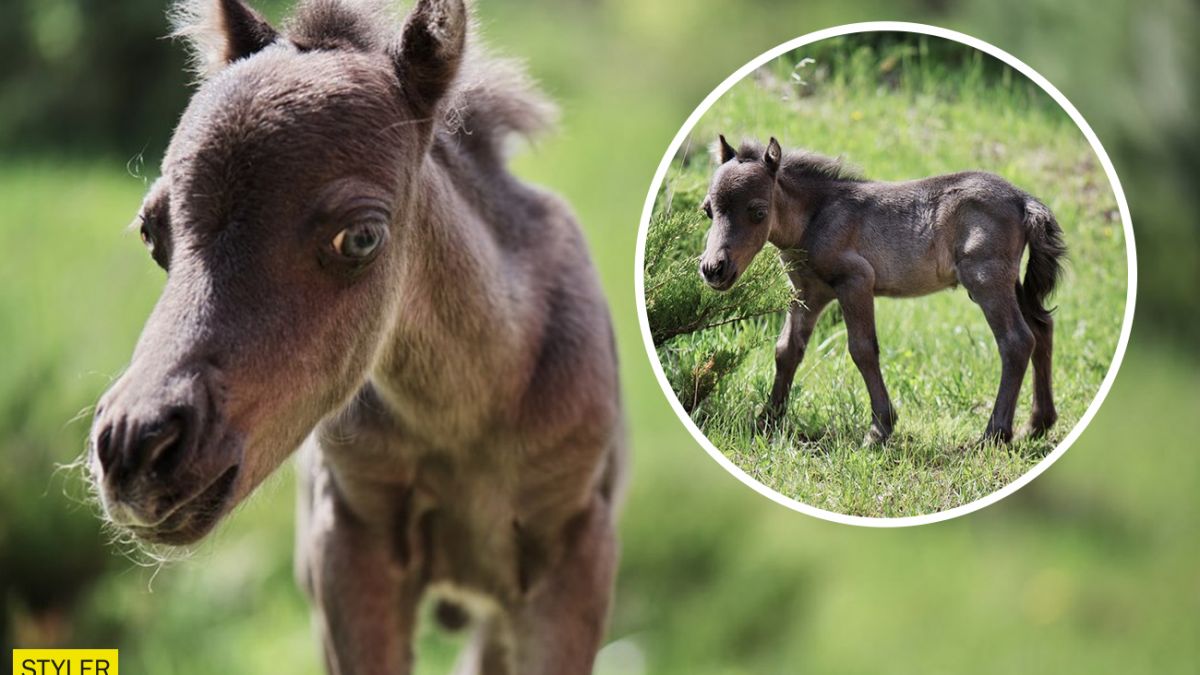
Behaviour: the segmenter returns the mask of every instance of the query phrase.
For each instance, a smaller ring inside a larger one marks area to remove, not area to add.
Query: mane
[[[781,171],[800,177],[837,181],[861,182],[865,180],[860,171],[846,163],[842,157],[833,158],[801,149],[785,152],[781,162]],[[765,152],[765,146],[755,141],[747,141],[742,144],[737,152],[737,161],[761,161]]]
[[[455,82],[438,109],[437,130],[471,146],[502,156],[508,139],[514,135],[531,138],[553,127],[558,110],[541,92],[520,61],[493,55],[480,39],[477,23],[472,16],[468,30],[466,51]],[[383,0],[300,0],[290,17],[283,21],[281,37],[306,50],[351,50],[367,52],[381,52],[393,48],[399,40],[404,17],[393,2]],[[224,40],[217,0],[177,0],[169,13],[173,29],[171,37],[184,39],[189,48],[191,68],[200,80],[223,67]]]
[[[473,20],[468,35],[467,51],[454,87],[442,105],[439,129],[466,144],[473,145],[481,142],[501,157],[506,150],[505,144],[513,135],[531,139],[554,127],[559,110],[540,90],[519,60],[493,55],[480,39]]]

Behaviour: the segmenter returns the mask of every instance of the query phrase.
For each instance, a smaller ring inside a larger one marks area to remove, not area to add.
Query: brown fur
[[[301,471],[296,573],[314,600],[330,673],[408,673],[417,603],[431,588],[474,612],[478,649],[464,656],[464,671],[495,673],[588,673],[603,632],[617,555],[613,524],[625,451],[614,347],[606,305],[573,215],[559,199],[518,182],[504,167],[504,145],[513,134],[543,129],[552,111],[514,64],[489,57],[476,44],[462,0],[420,0],[400,28],[387,29],[379,10],[337,0],[307,0],[280,32],[236,0],[194,0],[175,12],[207,73],[178,127],[140,216],[155,259],[168,271],[167,283],[123,377],[104,396],[94,418],[92,468],[110,519],[149,541],[183,545],[201,538],[299,446]],[[333,244],[360,227],[377,235],[372,257],[349,259]]]
[[[983,311],[995,335],[1002,362],[1001,384],[984,438],[1010,441],[1017,396],[1032,354],[1035,375],[1034,402],[1027,433],[1040,436],[1057,421],[1051,389],[1052,317],[1042,304],[1056,286],[1065,249],[1057,222],[1045,205],[992,173],[968,172],[895,183],[866,181],[833,160],[803,150],[785,155],[774,137],[766,147],[751,142],[736,151],[721,135],[713,151],[719,163],[702,209],[714,220],[700,264],[701,275],[716,291],[728,290],[768,241],[776,246],[801,300],[790,310],[776,348],[776,379],[759,423],[770,427],[784,412],[795,372],[820,314],[835,299],[841,306],[847,330],[849,350],[865,381],[871,401],[872,423],[865,442],[882,443],[891,435],[897,416],[881,376],[874,318],[875,296],[915,297],[962,284]],[[1019,280],[1019,264],[1026,245],[1031,255],[1023,285]]]

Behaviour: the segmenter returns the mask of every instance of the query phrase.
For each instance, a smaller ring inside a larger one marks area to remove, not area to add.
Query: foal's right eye
[[[348,260],[361,263],[369,260],[376,254],[387,235],[387,226],[380,220],[363,220],[342,230],[334,237],[332,244],[334,251]]]

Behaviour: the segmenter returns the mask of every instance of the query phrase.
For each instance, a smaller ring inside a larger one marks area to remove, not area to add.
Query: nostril
[[[146,430],[139,442],[137,454],[142,460],[144,466],[148,467],[152,474],[163,475],[170,473],[179,463],[183,456],[186,437],[186,424],[182,414],[174,413],[166,418],[163,422]]]
[[[710,281],[715,280],[720,278],[726,266],[724,259],[713,262],[707,262],[701,265],[701,272],[704,277]]]
[[[110,471],[116,458],[115,444],[113,442],[113,429],[112,425],[106,425],[96,438],[95,443],[95,451],[101,467],[106,473]]]

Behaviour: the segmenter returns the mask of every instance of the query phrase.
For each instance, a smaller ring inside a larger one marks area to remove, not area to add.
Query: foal
[[[520,70],[477,49],[463,0],[419,0],[401,27],[360,3],[306,0],[281,33],[239,0],[197,0],[178,7],[179,33],[191,39],[205,74],[171,141],[158,179],[139,212],[143,241],[168,277],[125,373],[97,405],[89,464],[108,517],[144,541],[180,545],[198,541],[301,445],[297,574],[314,602],[329,673],[406,673],[412,669],[412,639],[419,601],[431,589],[445,599],[438,612],[446,624],[475,619],[475,640],[460,664],[468,672],[560,675],[589,673],[606,621],[617,552],[613,521],[625,451],[615,352],[608,311],[576,221],[560,199],[519,182],[506,170],[503,146],[511,134],[538,131],[552,112]]]
[[[783,416],[793,379],[817,320],[826,306],[836,298],[843,311],[850,353],[867,386],[873,418],[865,443],[883,443],[891,435],[897,418],[880,371],[874,316],[875,296],[916,297],[962,284],[983,312],[995,336],[1002,363],[999,391],[983,437],[1010,442],[1017,398],[1031,355],[1034,369],[1033,409],[1025,434],[1041,436],[1057,421],[1051,386],[1053,321],[1043,302],[1056,286],[1066,250],[1058,224],[1045,204],[993,174],[966,172],[895,183],[867,181],[846,174],[837,161],[801,150],[784,155],[775,137],[765,147],[750,143],[735,151],[720,135],[714,154],[719,162],[701,209],[712,221],[699,270],[705,281],[718,292],[728,290],[768,241],[776,246],[800,300],[790,308],[776,348],[776,378],[760,423],[767,427]],[[1030,252],[1024,282],[1019,281],[1019,264],[1026,245]]]

